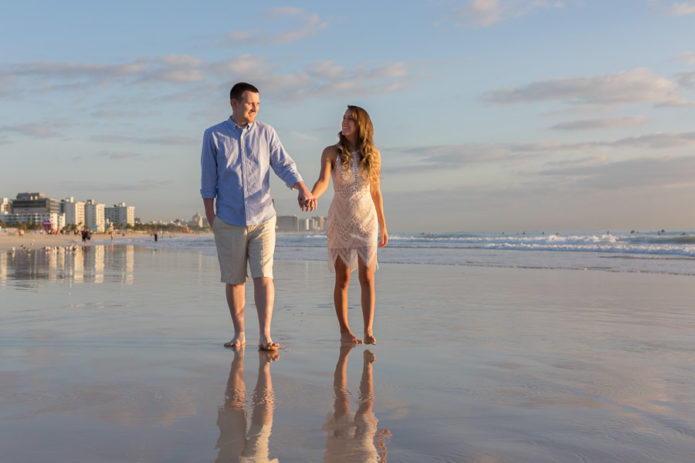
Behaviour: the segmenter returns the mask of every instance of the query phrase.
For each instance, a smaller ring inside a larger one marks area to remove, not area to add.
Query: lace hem
[[[334,272],[335,270],[335,262],[337,257],[340,257],[343,262],[348,266],[351,272],[357,269],[359,258],[361,258],[368,268],[374,260],[376,263],[375,268],[378,269],[377,250],[377,246],[372,247],[350,248],[328,248],[328,263],[329,271]]]

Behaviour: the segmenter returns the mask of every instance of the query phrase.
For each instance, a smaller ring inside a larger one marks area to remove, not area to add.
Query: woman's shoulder
[[[323,151],[323,155],[328,156],[331,161],[334,161],[337,157],[339,153],[339,151],[337,145],[331,145],[326,147]]]

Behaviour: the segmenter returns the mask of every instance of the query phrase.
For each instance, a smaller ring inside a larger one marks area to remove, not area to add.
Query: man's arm
[[[209,225],[211,228],[216,217],[214,207],[214,198],[203,198],[205,214]]]

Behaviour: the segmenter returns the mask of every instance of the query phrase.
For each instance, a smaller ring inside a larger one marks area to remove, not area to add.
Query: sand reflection
[[[220,430],[220,434],[216,446],[218,450],[217,463],[278,463],[278,458],[269,459],[269,440],[273,423],[274,395],[270,370],[270,364],[279,358],[277,352],[259,352],[259,363],[256,384],[253,395],[253,409],[251,419],[250,428],[247,433],[246,390],[244,379],[244,349],[236,350],[231,366],[226,388],[224,405],[219,409],[217,424]]]
[[[100,284],[107,279],[111,281],[119,281],[129,285],[133,283],[135,251],[133,246],[91,245],[93,246],[76,246],[56,247],[33,250],[10,251],[0,254],[0,284],[6,284],[13,280],[17,286],[27,286],[21,282],[45,280],[53,281],[58,280],[68,280],[75,283],[86,282]]]
[[[363,365],[360,386],[359,405],[357,410],[353,416],[349,409],[349,395],[347,387],[347,364],[349,355],[354,345],[341,346],[339,357],[334,374],[334,389],[335,397],[333,413],[328,415],[327,423],[322,427],[327,433],[326,451],[324,455],[324,462],[358,463],[377,462],[387,462],[386,442],[391,435],[390,431],[386,429],[377,430],[378,421],[373,412],[374,397],[373,366],[375,355],[369,350],[365,350],[363,354]]]

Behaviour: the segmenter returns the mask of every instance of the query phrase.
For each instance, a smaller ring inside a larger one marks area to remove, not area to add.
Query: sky
[[[229,90],[236,81],[248,81],[260,88],[261,106],[258,118],[274,127],[310,188],[317,179],[322,148],[335,143],[345,105],[356,104],[368,110],[375,128],[375,143],[382,153],[381,187],[389,232],[528,231],[695,228],[695,1],[647,0],[532,0],[292,2],[35,1],[5,3],[0,21],[0,197],[14,198],[18,192],[39,191],[50,197],[133,205],[142,221],[188,218],[203,210],[200,195],[200,149],[204,129],[230,117]],[[271,186],[278,214],[308,216],[296,206],[296,195],[274,176]],[[315,212],[326,216],[332,195],[330,187]]]

